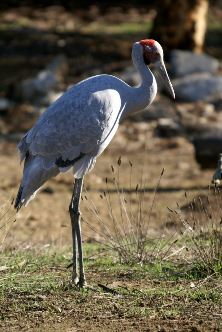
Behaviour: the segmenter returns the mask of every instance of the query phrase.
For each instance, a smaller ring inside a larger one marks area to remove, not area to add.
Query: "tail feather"
[[[25,160],[23,175],[23,180],[22,178],[21,184],[18,191],[14,206],[17,211],[24,205],[25,207],[29,202],[29,201],[35,197],[35,195],[42,185],[50,178],[56,176],[59,172],[59,168],[52,163],[51,168],[44,168],[44,159],[40,156],[36,156],[28,155]]]
[[[17,211],[17,213],[22,206],[24,202],[21,200],[22,196],[23,187],[20,185],[16,198],[15,202],[14,207]]]

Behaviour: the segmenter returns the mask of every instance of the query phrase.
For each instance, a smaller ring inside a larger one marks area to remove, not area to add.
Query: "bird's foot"
[[[85,278],[80,278],[77,276],[76,276],[72,278],[72,285],[73,283],[76,287],[81,288],[86,288],[87,286],[87,284]]]
[[[80,278],[77,284],[78,287],[81,288],[86,288],[87,286],[87,284],[85,278]]]
[[[79,277],[78,276],[74,276],[73,278],[72,276],[72,283],[77,286],[79,282]]]

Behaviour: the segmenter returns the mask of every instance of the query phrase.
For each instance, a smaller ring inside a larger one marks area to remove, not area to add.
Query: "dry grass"
[[[146,263],[164,259],[168,256],[175,241],[174,234],[166,238],[164,232],[157,237],[153,235],[150,226],[150,222],[153,215],[157,193],[164,170],[162,170],[153,193],[152,201],[147,201],[146,191],[147,185],[146,180],[143,174],[140,175],[140,179],[136,182],[137,177],[135,176],[136,172],[133,168],[133,164],[129,161],[128,170],[125,166],[121,170],[121,156],[115,166],[111,166],[112,174],[112,178],[106,178],[106,189],[100,194],[99,199],[103,201],[103,208],[107,210],[107,219],[101,218],[100,210],[97,206],[96,202],[88,199],[87,193],[82,197],[85,202],[84,206],[88,211],[88,219],[84,218],[84,221],[90,230],[99,235],[99,242],[106,246],[108,250],[114,251],[117,255],[120,262],[129,264],[140,263]],[[122,188],[121,174],[128,171],[128,181],[127,188]],[[90,221],[93,219],[94,221],[93,226]]]
[[[115,167],[111,166],[113,177],[110,179],[106,179],[106,190],[100,195],[100,199],[103,200],[104,206],[107,210],[107,219],[102,219],[95,202],[89,200],[86,195],[84,199],[87,207],[92,216],[88,221],[84,220],[90,229],[96,234],[98,228],[95,223],[92,225],[89,220],[96,220],[100,226],[100,230],[98,239],[107,249],[116,253],[120,263],[134,264],[137,263],[160,263],[168,260],[178,262],[185,262],[187,266],[191,266],[192,273],[196,273],[205,276],[222,273],[222,227],[221,220],[222,216],[221,203],[221,195],[220,191],[212,191],[209,198],[206,194],[196,196],[190,202],[185,192],[185,200],[188,202],[183,206],[177,205],[177,209],[169,209],[170,214],[169,218],[173,224],[178,226],[169,231],[167,228],[162,227],[162,233],[155,237],[150,231],[150,222],[155,208],[160,182],[164,172],[161,173],[153,193],[153,198],[148,202],[145,194],[147,186],[142,174],[138,183],[132,183],[133,173],[133,165],[129,161],[129,185],[124,190],[121,184],[121,158],[119,158]],[[127,172],[125,166],[123,172]],[[133,209],[131,203],[134,202]]]
[[[186,249],[181,258],[196,268],[197,273],[203,276],[207,276],[222,273],[222,212],[221,205],[222,201],[221,190],[216,188],[210,188],[208,195],[198,195],[189,201],[186,192],[185,196],[187,203],[182,207],[178,205],[178,209],[169,211],[172,213],[172,219],[179,221],[183,227],[181,238],[184,244],[184,249]]]

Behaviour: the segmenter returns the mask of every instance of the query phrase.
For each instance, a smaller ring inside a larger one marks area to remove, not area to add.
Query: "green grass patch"
[[[4,251],[0,253],[1,266],[0,271],[0,328],[7,326],[16,329],[23,324],[31,328],[41,326],[46,320],[48,324],[53,324],[59,320],[70,319],[87,322],[94,319],[100,319],[104,322],[109,320],[122,319],[129,321],[133,319],[145,320],[157,316],[162,319],[168,319],[181,318],[193,314],[192,309],[197,305],[205,307],[210,306],[216,313],[221,306],[222,281],[220,276],[214,276],[210,278],[190,280],[185,273],[180,272],[186,267],[172,262],[158,262],[150,264],[120,264],[110,252],[104,253],[101,246],[94,244],[87,244],[84,251],[88,257],[85,261],[87,281],[91,287],[81,290],[70,284],[71,270],[67,268],[71,258],[71,253],[70,249],[58,250],[51,249]],[[204,309],[202,314],[206,314]]]

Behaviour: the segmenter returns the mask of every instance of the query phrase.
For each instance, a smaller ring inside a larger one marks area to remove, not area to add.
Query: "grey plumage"
[[[72,87],[43,113],[30,131],[23,137],[18,146],[20,153],[21,161],[25,160],[22,180],[15,203],[17,211],[22,205],[26,205],[39,189],[49,178],[73,168],[75,183],[71,202],[69,208],[72,228],[73,248],[73,265],[72,280],[82,288],[85,284],[85,279],[82,248],[79,205],[84,175],[92,169],[98,157],[108,145],[117,131],[120,119],[130,113],[141,110],[150,104],[156,96],[157,90],[156,80],[146,64],[153,62],[158,65],[162,74],[163,80],[167,82],[167,87],[174,98],[174,92],[163,61],[163,52],[161,46],[153,40],[144,40],[134,43],[132,51],[132,60],[141,77],[141,84],[137,87],[131,87],[121,80],[111,75],[98,75],[85,80]],[[77,270],[77,250],[79,259],[79,277]]]
[[[109,75],[98,75],[87,79],[73,86],[66,92],[44,112],[36,123],[23,138],[18,145],[21,157],[21,161],[25,159],[23,178],[21,184],[22,190],[17,197],[16,206],[27,203],[35,194],[38,189],[51,177],[55,176],[60,172],[64,172],[72,167],[75,178],[81,178],[92,169],[97,158],[109,144],[117,130],[119,124],[120,118],[132,112],[135,112],[144,108],[152,102],[157,92],[157,87],[155,78],[145,63],[143,54],[148,46],[138,43],[133,44],[132,57],[134,64],[141,76],[141,85],[137,87],[132,87],[116,77]],[[162,56],[163,54],[161,46],[155,41],[155,56],[159,51],[160,66],[164,67]]]

